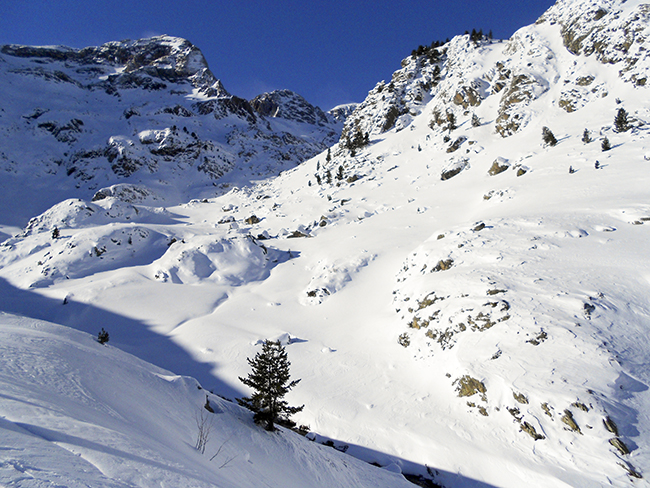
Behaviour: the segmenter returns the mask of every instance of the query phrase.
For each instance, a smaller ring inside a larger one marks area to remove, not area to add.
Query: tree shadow
[[[203,387],[227,398],[241,397],[243,392],[224,382],[213,374],[214,363],[203,363],[196,360],[185,350],[168,337],[152,331],[146,323],[88,304],[69,299],[64,302],[43,296],[35,292],[17,288],[4,279],[0,277],[0,311],[35,319],[57,323],[96,336],[103,326],[110,335],[110,344],[143,360],[179,375],[195,377]]]
[[[312,433],[306,437],[322,445],[327,446],[378,467],[392,470],[399,468],[403,476],[416,485],[431,488],[442,488],[450,486],[462,486],[468,488],[496,488],[496,486],[482,481],[470,478],[459,473],[455,473],[424,465],[358,445],[338,441]]]

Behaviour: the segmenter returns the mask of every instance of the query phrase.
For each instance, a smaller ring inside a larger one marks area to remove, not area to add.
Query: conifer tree
[[[592,141],[591,137],[590,132],[589,130],[585,128],[583,133],[582,142],[586,144],[590,143]]]
[[[628,115],[624,108],[620,108],[617,113],[615,120],[615,128],[617,132],[625,132],[630,129],[630,127],[628,119]]]
[[[552,132],[548,127],[544,126],[542,129],[542,133],[543,141],[546,145],[553,146],[557,145],[557,140]]]
[[[274,424],[280,422],[290,423],[290,416],[303,410],[304,406],[292,407],[282,398],[301,380],[290,381],[289,362],[286,351],[279,341],[275,342],[267,340],[263,343],[261,352],[256,353],[254,359],[246,358],[253,371],[245,378],[239,377],[240,381],[254,390],[253,394],[249,397],[237,399],[239,404],[255,412],[254,420],[258,423],[265,423],[265,429],[270,432],[275,430]]]
[[[602,141],[601,144],[601,148],[603,152],[611,149],[611,145],[610,142],[606,136]]]

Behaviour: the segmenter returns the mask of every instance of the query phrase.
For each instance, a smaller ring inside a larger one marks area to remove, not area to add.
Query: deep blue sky
[[[419,45],[446,39],[473,29],[492,30],[495,38],[507,38],[520,27],[534,22],[555,1],[551,0],[498,0],[412,1],[378,0],[373,1],[299,0],[256,1],[154,0],[122,2],[102,0],[0,0],[0,44],[63,45],[79,48],[115,40],[130,39],[166,34],[187,38],[202,50],[214,74],[232,94],[249,99],[262,92],[274,89],[288,88],[304,96],[309,102],[326,110],[340,103],[363,100],[376,83],[391,76],[400,66],[400,61]]]

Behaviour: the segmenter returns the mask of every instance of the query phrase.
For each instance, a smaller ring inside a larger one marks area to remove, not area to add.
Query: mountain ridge
[[[323,150],[337,139],[340,132],[340,115],[331,117],[290,91],[274,92],[258,96],[274,101],[276,108],[274,114],[257,112],[250,102],[230,94],[210,70],[200,50],[187,40],[166,36],[133,41],[110,42],[100,46],[81,49],[8,45],[0,47],[5,92],[14,99],[0,111],[1,164],[4,171],[17,177],[8,192],[15,192],[34,183],[24,178],[33,174],[65,190],[65,197],[84,196],[117,184],[134,186],[141,195],[149,196],[150,201],[173,203],[215,194],[221,184],[244,184],[252,178],[272,175],[293,166]],[[180,174],[186,174],[189,190],[174,182]],[[38,94],[48,92],[53,95],[48,101]],[[10,198],[27,200],[29,196],[21,194]],[[221,177],[232,172],[230,183]]]

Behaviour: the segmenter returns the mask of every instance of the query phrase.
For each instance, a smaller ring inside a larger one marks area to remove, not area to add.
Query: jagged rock
[[[289,90],[277,90],[272,92],[263,94],[256,97],[250,101],[250,105],[256,113],[266,117],[275,117],[321,126],[331,122],[326,115],[320,108],[312,106],[302,97]]]
[[[0,122],[1,165],[25,181],[26,192],[34,175],[47,175],[60,187],[89,199],[100,188],[125,183],[156,189],[156,194],[168,204],[194,198],[194,193],[213,188],[213,182],[240,164],[245,164],[251,179],[274,175],[316,155],[338,141],[343,120],[355,105],[339,107],[331,116],[310,105],[299,95],[286,91],[260,95],[255,100],[257,112],[249,101],[230,94],[210,70],[200,50],[186,40],[167,35],[132,41],[110,42],[100,46],[77,49],[61,47],[0,46],[0,78],[6,97],[14,97],[12,90],[27,89],[44,94],[31,109],[25,109],[24,104],[4,108],[6,115]],[[268,102],[273,105],[273,115],[286,118],[281,130],[272,128]],[[19,121],[11,130],[5,130],[8,120]],[[52,136],[52,144],[44,145],[39,140]],[[56,89],[56,104],[47,96]],[[69,85],[62,91],[56,87],[62,84]],[[17,159],[25,163],[16,166]]]
[[[492,176],[499,174],[507,170],[510,166],[508,162],[505,158],[498,157],[493,163],[489,170],[488,169],[488,173]]]

